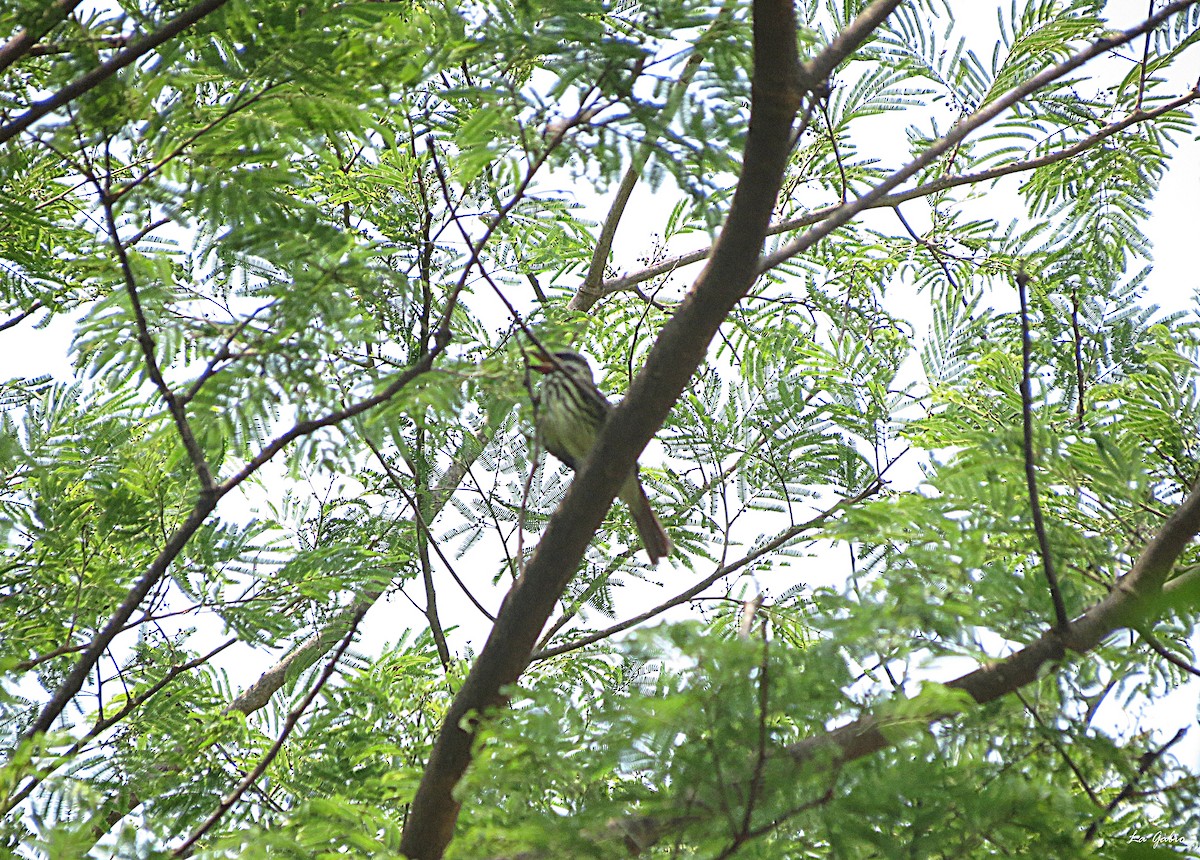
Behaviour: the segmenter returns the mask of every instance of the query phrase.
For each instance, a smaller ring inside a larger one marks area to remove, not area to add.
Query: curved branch
[[[1030,645],[1005,658],[953,680],[944,686],[964,691],[979,704],[994,701],[1035,681],[1047,665],[1060,661],[1068,650],[1086,654],[1113,632],[1159,613],[1165,606],[1200,605],[1200,567],[1165,582],[1182,550],[1200,531],[1200,481],[1152,541],[1145,548],[1129,572],[1118,581],[1112,593],[1072,622],[1066,635],[1053,628]],[[895,728],[895,719],[870,714],[823,735],[811,737],[776,752],[773,758],[785,757],[800,768],[827,770],[836,775],[845,764],[895,745],[904,734],[886,730]],[[633,855],[639,855],[687,822],[687,818],[628,815],[620,820],[620,831],[605,836],[620,839]],[[904,713],[904,724],[941,722],[954,716],[953,712],[930,712],[923,715]],[[637,835],[636,842],[627,837],[631,832]],[[1164,752],[1178,737],[1157,753]],[[1126,787],[1132,792],[1133,782]]]
[[[1052,628],[1035,641],[1007,657],[973,671],[945,685],[965,692],[976,702],[982,704],[996,700],[1036,680],[1040,671],[1048,664],[1061,660],[1069,650],[1083,655],[1096,647],[1106,636],[1160,610],[1165,597],[1194,599],[1200,577],[1180,577],[1163,587],[1172,567],[1188,543],[1200,532],[1200,482],[1138,557],[1130,571],[1119,579],[1110,595],[1073,620],[1065,632]],[[887,721],[879,716],[866,716],[827,734],[805,740],[788,747],[785,752],[798,764],[807,764],[814,760],[844,762],[868,755],[893,745],[885,732]],[[933,724],[953,715],[947,713],[928,713],[923,721]]]
[[[753,563],[762,557],[784,547],[798,536],[822,524],[843,508],[859,503],[877,492],[883,486],[882,473],[865,489],[853,497],[842,499],[832,506],[806,522],[793,525],[771,540],[733,562],[722,565],[702,580],[681,593],[638,615],[602,630],[557,646],[544,648],[531,655],[531,661],[547,659],[584,647],[636,626],[694,598],[723,578]]]
[[[1029,277],[1022,269],[1016,276],[1019,296],[1022,343],[1022,374],[1020,386],[1020,394],[1022,403],[1023,449],[1024,468],[1031,516],[1041,556],[1043,570],[1046,578],[1054,609],[1056,630],[1065,633],[1069,626],[1069,618],[1055,568],[1048,535],[1046,529],[1039,497],[1035,459],[1031,380],[1032,342],[1029,319],[1027,290]]]
[[[733,307],[750,290],[791,146],[792,127],[803,96],[870,35],[876,26],[897,6],[900,0],[876,0],[804,68],[798,61],[794,9],[790,0],[755,0],[753,12],[754,57],[751,120],[741,174],[726,223],[707,266],[684,303],[664,327],[642,370],[601,431],[590,456],[547,526],[537,550],[504,602],[490,636],[448,711],[410,809],[400,848],[409,857],[438,860],[451,840],[460,805],[453,792],[471,759],[471,715],[504,702],[503,690],[518,679],[526,667],[535,642],[622,482],[705,356],[709,343]]]
[[[654,141],[647,139],[641,142],[624,176],[604,222],[586,275],[576,294],[568,304],[569,309],[585,311],[591,308],[602,294],[601,288],[606,265],[619,224],[638,181],[652,153]],[[679,79],[673,85],[662,115],[662,124],[665,128],[673,121],[681,106],[685,95],[703,60],[703,53],[695,49],[689,58]],[[724,17],[728,17],[728,5],[721,12],[714,26]]]

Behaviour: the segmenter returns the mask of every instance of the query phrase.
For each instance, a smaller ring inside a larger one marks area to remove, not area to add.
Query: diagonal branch
[[[154,343],[127,252],[127,244],[121,240],[115,216],[113,201],[106,188],[93,178],[104,213],[107,230],[117,257],[136,325],[137,337],[150,378],[166,403],[184,447],[198,476],[202,498],[214,497],[217,490],[213,476],[204,453],[197,441],[187,415],[185,400],[177,395],[166,382],[155,354]]]
[[[796,239],[768,255],[761,261],[760,272],[769,270],[814,246],[820,240],[848,222],[864,209],[878,205],[887,193],[924,169],[955,148],[968,136],[1032,94],[1065,76],[1093,59],[1156,29],[1171,17],[1197,4],[1200,0],[1176,0],[1132,28],[1097,40],[1062,62],[1045,69],[959,121],[944,135],[935,141],[917,158],[882,181],[869,192],[846,205],[838,206],[824,221]]]
[[[948,683],[947,687],[964,691],[979,704],[994,701],[1036,680],[1042,668],[1062,659],[1069,650],[1083,655],[1096,647],[1108,635],[1160,610],[1165,592],[1172,599],[1196,600],[1200,578],[1180,577],[1163,587],[1174,564],[1188,543],[1200,532],[1200,482],[1147,545],[1129,572],[1119,579],[1110,595],[1073,620],[1065,633],[1054,628],[1010,656],[980,668]],[[894,744],[885,733],[886,722],[877,716],[865,716],[828,734],[804,740],[787,748],[787,753],[800,765],[814,760],[844,762],[870,755]],[[953,715],[945,713],[927,713],[925,721],[933,724]]]
[[[1066,633],[1070,623],[1054,564],[1039,497],[1034,450],[1031,377],[1032,340],[1029,321],[1027,291],[1029,276],[1022,269],[1016,276],[1019,296],[1022,340],[1022,374],[1020,386],[1022,409],[1024,467],[1032,520],[1038,542],[1043,568],[1053,603],[1055,616],[1055,628],[1060,632]]]
[[[1200,569],[1165,581],[1184,548],[1200,531],[1200,482],[1145,548],[1129,572],[1118,581],[1112,593],[1073,621],[1066,635],[1052,629],[1024,649],[948,683],[947,687],[963,691],[980,704],[1002,698],[1037,680],[1047,665],[1061,661],[1067,650],[1085,654],[1118,629],[1152,617],[1166,606],[1200,605]],[[823,735],[811,737],[781,749],[774,757],[787,756],[798,768],[829,770],[835,776],[845,764],[895,745],[903,734],[892,731],[894,720],[870,714]],[[621,833],[637,833],[636,843],[623,839],[631,854],[640,854],[688,822],[684,817],[659,817],[633,814],[620,819]],[[1141,770],[1122,792],[1125,797],[1133,795],[1138,778],[1181,737],[1176,737],[1143,760]],[[923,715],[905,714],[905,722],[939,723],[955,715],[947,712],[930,712]]]
[[[55,0],[42,11],[38,21],[30,27],[18,30],[0,49],[0,72],[19,61],[25,55],[31,52],[36,44],[57,25],[68,17],[81,0]]]
[[[5,143],[30,127],[39,119],[64,106],[163,44],[171,40],[190,27],[225,4],[229,0],[202,0],[163,26],[115,54],[108,60],[86,73],[51,96],[36,103],[23,114],[0,128],[0,144]]]
[[[255,766],[229,794],[223,798],[217,807],[189,837],[172,851],[171,858],[190,856],[196,843],[225,815],[242,796],[262,775],[277,755],[305,712],[333,675],[344,652],[349,646],[366,611],[365,607],[359,610],[351,621],[350,628],[311,689],[300,703],[289,712],[279,736]]]
[[[471,715],[504,702],[503,689],[517,680],[525,668],[536,640],[619,488],[707,352],[708,345],[732,308],[750,289],[791,146],[792,127],[803,96],[867,38],[878,24],[897,6],[900,0],[876,0],[802,70],[798,59],[794,10],[790,0],[755,0],[753,12],[754,58],[751,117],[742,170],[727,221],[708,265],[675,315],[667,322],[644,367],[603,428],[589,458],[551,520],[527,568],[508,595],[489,638],[450,707],[410,809],[400,849],[409,857],[438,860],[451,840],[460,805],[453,792],[471,759]]]
[[[1135,125],[1155,119],[1200,99],[1200,85],[1184,94],[1151,110],[1137,109],[1121,119],[1108,124],[1092,134],[1064,148],[1036,157],[1017,161],[973,173],[942,177],[907,190],[884,195],[868,204],[864,209],[892,208],[907,201],[924,197],[957,187],[992,181],[1010,175],[1029,171],[1072,158],[1092,148],[1098,143]],[[668,274],[678,269],[707,259],[712,251],[712,246],[673,257],[641,270],[607,281],[600,285],[595,299],[631,289],[640,283]],[[767,235],[775,235],[801,229],[819,223],[837,212],[842,204],[835,204],[772,224]]]
[[[0,331],[3,331],[18,324],[32,315],[45,306],[41,300],[35,300],[27,309],[0,323]]]
[[[638,625],[694,598],[723,578],[786,546],[797,537],[820,526],[841,510],[859,503],[878,492],[884,484],[881,472],[871,484],[855,496],[842,499],[810,520],[792,525],[774,538],[734,561],[721,565],[709,575],[683,592],[644,612],[609,627],[572,641],[539,650],[532,655],[531,660],[548,659],[598,642]]]

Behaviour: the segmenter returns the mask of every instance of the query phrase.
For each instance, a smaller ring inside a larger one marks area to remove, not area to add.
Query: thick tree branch
[[[466,722],[472,714],[503,703],[502,690],[521,676],[541,630],[634,461],[663,420],[707,352],[708,345],[731,309],[750,289],[791,144],[792,126],[803,95],[868,37],[900,0],[876,1],[802,71],[797,54],[794,13],[790,0],[759,0],[754,5],[754,63],[751,120],[741,174],[728,219],[708,264],[676,314],[667,322],[644,367],[600,433],[592,454],[551,520],[525,572],[508,595],[486,644],[449,710],[413,802],[400,849],[408,856],[422,860],[439,860],[452,836],[460,805],[453,792],[470,761],[472,733]]]

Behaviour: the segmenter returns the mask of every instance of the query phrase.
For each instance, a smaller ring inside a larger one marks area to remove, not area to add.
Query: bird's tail
[[[657,565],[658,561],[672,552],[673,544],[656,515],[639,481],[635,479],[629,483],[634,486],[623,488],[621,497],[628,505],[644,548],[652,565]]]

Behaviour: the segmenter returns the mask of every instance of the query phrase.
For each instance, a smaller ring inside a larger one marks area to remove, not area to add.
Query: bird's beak
[[[531,368],[543,374],[546,374],[555,371],[557,368],[552,359],[543,353],[539,352],[533,356],[534,360],[530,365]]]

